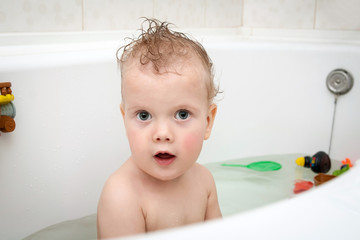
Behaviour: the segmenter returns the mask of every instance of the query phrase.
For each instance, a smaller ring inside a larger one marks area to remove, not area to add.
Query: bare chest
[[[166,190],[155,192],[148,192],[144,202],[143,208],[145,219],[146,231],[151,231],[179,226],[204,221],[207,207],[208,194],[206,190],[189,186],[189,187],[179,190]]]

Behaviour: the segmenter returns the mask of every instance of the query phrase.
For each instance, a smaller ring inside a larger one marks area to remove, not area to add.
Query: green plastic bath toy
[[[276,171],[280,169],[281,169],[282,166],[279,163],[271,161],[260,161],[258,162],[254,162],[247,165],[239,164],[221,164],[221,166],[232,167],[242,167],[257,171],[262,171],[260,172],[269,171]]]

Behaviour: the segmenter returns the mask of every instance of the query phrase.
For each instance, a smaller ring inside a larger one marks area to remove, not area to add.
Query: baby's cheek
[[[144,137],[136,131],[132,131],[131,129],[127,131],[128,143],[129,141],[130,148],[132,152],[132,154],[135,154],[140,151],[144,148],[144,144],[143,141]]]
[[[200,151],[202,146],[203,140],[203,136],[199,133],[190,133],[192,134],[188,134],[184,137],[183,144],[184,148],[188,151]]]

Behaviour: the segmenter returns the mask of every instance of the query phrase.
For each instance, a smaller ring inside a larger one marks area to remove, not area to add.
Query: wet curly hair
[[[219,93],[219,89],[214,85],[214,73],[213,64],[204,47],[198,42],[189,38],[186,34],[169,29],[170,23],[166,22],[162,22],[156,19],[145,18],[142,24],[141,33],[137,38],[130,39],[130,43],[127,44],[118,49],[116,54],[122,75],[124,67],[129,59],[138,59],[142,66],[143,65],[151,64],[155,73],[160,74],[167,72],[169,67],[181,60],[186,60],[186,58],[195,55],[201,62],[206,73],[207,79],[208,100],[212,102],[215,96]],[[147,28],[143,27],[147,25]]]

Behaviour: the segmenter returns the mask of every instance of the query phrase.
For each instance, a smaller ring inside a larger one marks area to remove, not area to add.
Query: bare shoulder
[[[199,164],[198,165],[197,163],[195,167],[198,175],[204,183],[206,187],[208,190],[208,200],[206,214],[205,219],[208,220],[222,217],[218,201],[216,186],[213,176],[209,170],[206,167]]]
[[[122,172],[118,170],[118,171],[114,173],[109,177],[104,185],[101,195],[100,199],[100,203],[106,202],[105,203],[109,204],[109,203],[118,205],[125,201],[128,198],[133,194],[132,189],[129,185],[129,181],[125,177],[120,175],[119,172]]]
[[[132,187],[133,181],[131,181],[131,177],[128,171],[127,172],[127,167],[128,166],[124,165],[121,167],[108,178],[103,188],[100,201],[101,199],[110,200],[108,201],[126,200],[126,198],[130,197],[134,194],[134,188]]]
[[[204,166],[200,164],[196,163],[194,166],[194,168],[196,172],[196,176],[199,178],[208,186],[214,187],[215,185],[214,179],[212,173]]]
[[[97,218],[98,234],[98,238],[105,238],[122,236],[145,231],[145,224],[141,206],[137,200],[136,202],[137,196],[136,188],[134,186],[136,180],[132,179],[131,175],[128,171],[126,164],[109,177],[104,186],[98,204],[98,214]]]

